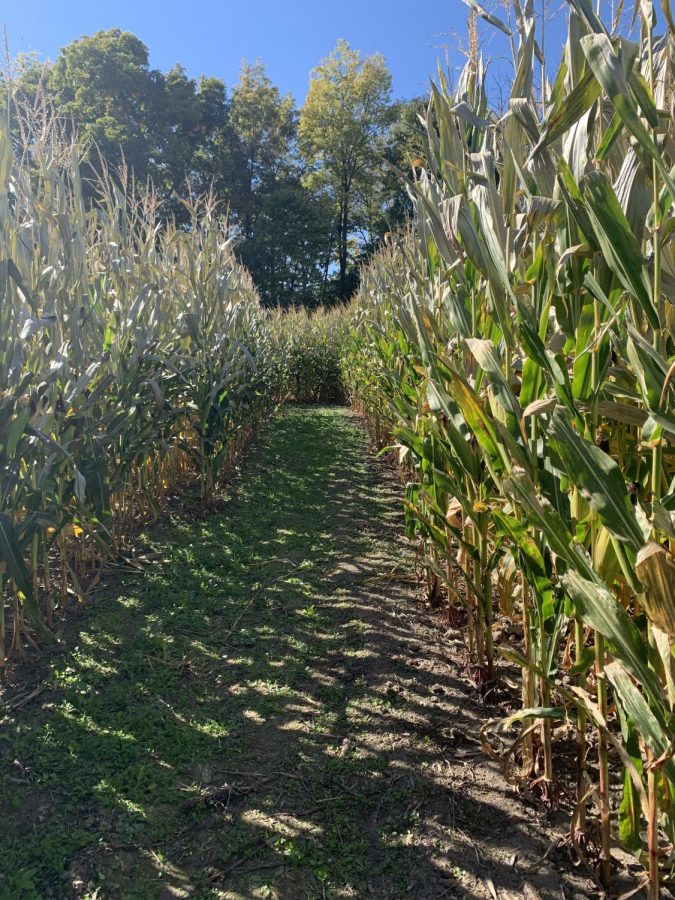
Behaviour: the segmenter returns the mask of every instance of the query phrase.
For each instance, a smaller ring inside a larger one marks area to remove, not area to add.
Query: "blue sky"
[[[290,90],[300,104],[306,96],[309,72],[343,37],[363,53],[382,51],[393,74],[394,96],[404,98],[425,92],[439,58],[456,69],[463,59],[457,48],[457,35],[464,37],[467,8],[460,0],[425,0],[424,5],[408,0],[216,0],[23,0],[0,0],[0,22],[6,26],[11,55],[35,50],[41,58],[55,58],[59,49],[78,37],[115,26],[134,33],[149,47],[151,67],[166,71],[179,61],[193,77],[204,73],[222,78],[229,87],[236,82],[241,59],[262,59],[272,79],[284,93]],[[491,85],[508,76],[507,48],[493,29],[483,29],[484,54],[494,59]],[[558,13],[547,33],[547,58],[557,62],[564,31],[564,13]],[[564,6],[564,0],[550,0],[553,10]],[[494,8],[497,0],[482,0],[488,8]]]
[[[429,76],[435,72],[437,59],[446,57],[445,45],[449,45],[453,65],[458,65],[462,57],[456,51],[456,33],[464,34],[467,9],[460,0],[427,0],[423,5],[407,0],[231,0],[117,0],[0,0],[0,21],[6,26],[11,56],[33,50],[43,58],[55,58],[59,49],[74,39],[97,30],[118,27],[135,33],[149,48],[151,66],[165,71],[180,61],[192,76],[207,74],[222,78],[230,87],[236,80],[241,59],[262,59],[272,79],[284,93],[290,90],[300,103],[305,97],[310,69],[329,53],[341,36],[363,52],[382,51],[393,74],[394,96],[405,97],[426,92]]]

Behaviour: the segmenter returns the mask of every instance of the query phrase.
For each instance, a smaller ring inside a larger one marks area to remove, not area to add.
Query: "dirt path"
[[[0,898],[322,898],[561,897],[588,896],[589,885],[568,880],[568,861],[553,854],[541,862],[549,842],[542,812],[522,804],[476,744],[480,723],[490,715],[453,660],[457,648],[415,600],[400,513],[400,487],[385,467],[370,460],[360,423],[342,409],[292,409],[265,430],[222,512],[202,522],[179,518],[145,536],[145,553],[153,559],[144,573],[119,575],[65,627],[65,649],[43,663],[38,685],[50,685],[19,711],[0,720]],[[19,685],[9,686],[4,700],[19,695]]]

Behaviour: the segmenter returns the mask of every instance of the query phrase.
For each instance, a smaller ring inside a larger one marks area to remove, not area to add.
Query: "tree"
[[[212,190],[224,201],[229,201],[232,176],[233,159],[231,148],[229,117],[230,105],[227,96],[224,82],[217,78],[201,76],[198,83],[197,95],[200,112],[199,140],[195,145],[191,180],[196,190],[202,193]]]
[[[306,183],[326,192],[332,203],[338,275],[338,298],[345,299],[348,293],[348,269],[350,258],[350,239],[355,228],[367,223],[368,213],[359,199],[370,193],[373,181],[379,179],[386,131],[390,118],[391,75],[382,56],[377,54],[364,58],[345,41],[340,39],[335,50],[315,68],[311,75],[309,93],[300,115],[299,130],[300,149],[312,167]]]
[[[295,304],[314,306],[319,302],[324,271],[330,247],[330,209],[326,209],[326,201],[307,190],[296,174],[275,183],[273,189],[263,197],[252,237],[240,244],[239,255],[252,274],[263,299],[267,305],[289,306]]]
[[[260,61],[253,65],[243,62],[239,79],[232,92],[229,122],[233,140],[233,156],[237,164],[233,173],[234,182],[231,186],[231,202],[241,234],[247,239],[252,238],[256,219],[261,205],[261,199],[269,190],[275,180],[291,167],[296,114],[293,98],[290,94],[282,97],[277,87],[273,85]]]
[[[124,161],[134,172],[137,179],[144,180],[151,171],[155,159],[156,143],[154,139],[159,124],[163,79],[161,73],[149,69],[148,48],[134,35],[116,28],[76,40],[64,48],[49,71],[46,86],[60,114],[67,121],[72,119],[84,139],[92,141],[106,160],[115,167]]]
[[[192,171],[195,151],[201,135],[201,112],[198,102],[196,81],[189,78],[184,68],[177,63],[163,78],[162,119],[157,137],[162,152],[157,167],[161,173],[165,189],[181,193]]]
[[[411,175],[413,167],[423,166],[427,153],[427,142],[426,133],[419,118],[426,111],[426,102],[422,97],[409,100],[397,101],[390,106],[390,125],[380,167],[379,178],[370,180],[366,185],[366,192],[359,202],[368,210],[367,229],[362,236],[361,257],[371,255],[387,233],[402,225],[412,213],[412,201],[406,188],[405,177]]]
[[[184,196],[188,188],[197,193],[215,192],[223,202],[230,198],[227,186],[231,179],[231,160],[228,124],[229,107],[224,83],[218,79],[202,77],[196,82],[188,77],[183,67],[176,65],[164,78],[161,116],[155,137],[157,149],[153,178],[166,205],[180,222],[186,209],[174,198]]]
[[[315,304],[320,291],[322,266],[329,241],[326,224],[331,214],[323,199],[301,182],[302,162],[297,153],[297,113],[292,95],[282,96],[269,79],[262,64],[258,62],[254,65],[243,63],[238,82],[232,92],[229,122],[231,149],[228,194],[232,219],[239,233],[238,254],[249,269],[264,300],[268,305]]]

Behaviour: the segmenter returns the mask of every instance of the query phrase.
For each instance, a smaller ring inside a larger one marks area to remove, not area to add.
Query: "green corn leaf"
[[[609,181],[603,173],[595,171],[588,174],[583,180],[583,195],[596,238],[606,261],[615,273],[626,290],[630,292],[640,303],[651,325],[658,329],[660,325],[659,315],[652,301],[651,285],[648,270],[640,247],[632,231]]]
[[[562,577],[562,582],[582,620],[604,636],[610,644],[615,658],[619,661],[644,689],[651,704],[656,708],[662,708],[661,690],[658,682],[648,663],[649,653],[648,645],[626,612],[607,588],[596,582],[589,581],[577,572],[570,570]],[[665,727],[665,718],[661,724]]]
[[[650,125],[654,128],[658,128],[660,124],[658,113],[646,81],[642,75],[634,69],[630,68],[628,74],[628,80],[632,91],[645,117]]]
[[[609,125],[603,135],[602,139],[595,152],[595,157],[599,162],[603,161],[614,144],[620,133],[623,126],[623,121],[619,115],[615,112]]]
[[[580,190],[574,178],[572,171],[565,161],[561,157],[558,161],[558,184],[565,201],[566,206],[576,222],[581,233],[595,253],[600,249],[595,237],[595,232]]]
[[[466,123],[475,127],[486,128],[491,124],[489,120],[478,116],[464,100],[450,109],[452,113]]]
[[[588,501],[602,522],[615,537],[627,543],[637,552],[644,542],[642,532],[631,506],[623,477],[617,463],[599,448],[580,436],[572,426],[566,413],[559,406],[552,415],[549,434],[550,444],[559,456],[571,481]]]
[[[591,31],[597,34],[607,35],[607,30],[595,11],[591,0],[569,0],[570,4],[576,11],[580,17],[584,20]]]
[[[669,364],[636,329],[628,325],[627,354],[636,375],[644,403],[651,412],[661,412],[661,397],[668,372]]]
[[[539,399],[544,388],[545,383],[539,366],[529,356],[524,360],[521,381],[521,387],[519,395],[519,404],[524,411],[534,402]]]
[[[477,476],[478,469],[477,460],[469,445],[468,437],[457,425],[455,421],[458,408],[455,402],[446,389],[439,371],[434,369],[434,374],[428,381],[428,399],[432,409],[442,411],[446,417],[443,427],[445,435],[457,458],[460,462],[464,471],[473,477]]]
[[[576,414],[576,407],[567,369],[562,358],[547,349],[536,331],[527,322],[523,321],[518,325],[518,332],[523,346],[527,353],[529,358],[548,374],[552,385],[561,402]]]
[[[520,506],[531,525],[543,534],[551,550],[555,554],[569,566],[583,573],[589,579],[598,579],[589,559],[582,547],[575,543],[573,537],[562,518],[550,503],[538,493],[534,484],[524,471],[515,471],[503,481],[504,492]]]
[[[470,338],[466,340],[467,346],[483,370],[487,373],[498,400],[505,411],[510,413],[519,421],[522,417],[522,411],[521,407],[504,375],[502,365],[494,345],[491,341]]]
[[[501,530],[511,539],[517,548],[524,569],[528,577],[528,584],[533,587],[537,601],[538,613],[543,623],[555,617],[555,606],[551,583],[548,575],[543,557],[533,537],[518,519],[506,515],[498,510],[493,510],[492,515],[497,526]]]
[[[462,0],[470,9],[475,10],[480,17],[495,27],[506,35],[510,37],[512,33],[510,28],[500,19],[489,12],[475,0]]]
[[[568,95],[561,97],[558,107],[552,110],[539,140],[531,152],[531,158],[567,132],[593,105],[599,98],[601,91],[601,86],[593,72],[589,71],[584,75],[581,81],[576,84]]]
[[[666,757],[662,764],[663,771],[671,781],[675,781],[674,735],[667,725],[668,714],[663,705],[659,703],[660,718],[656,715],[641,693],[628,675],[627,668],[617,659],[605,665],[606,677],[614,689],[624,709],[625,714],[633,721],[641,736],[656,758]]]
[[[624,124],[654,161],[674,201],[675,199],[675,184],[666,168],[661,154],[653,139],[640,119],[637,108],[631,93],[623,62],[615,52],[606,33],[586,35],[581,40],[581,46],[591,67]]]
[[[43,639],[52,642],[53,637],[45,625],[33,592],[32,584],[23,559],[15,526],[6,514],[0,512],[0,561],[4,562],[7,573],[12,579],[23,596],[23,602],[31,622]]]
[[[642,849],[642,840],[640,832],[641,820],[641,807],[640,796],[627,769],[624,773],[624,779],[621,803],[618,812],[619,834],[622,843],[638,854]],[[623,742],[637,772],[643,774],[643,766],[639,744],[638,733],[632,721],[626,715],[620,702],[617,707],[621,726],[621,731]]]
[[[447,389],[461,410],[469,428],[474,435],[490,463],[494,466],[496,471],[503,470],[504,464],[500,454],[497,436],[490,418],[484,409],[477,395],[469,385],[458,373],[454,372],[452,379],[449,383]]]

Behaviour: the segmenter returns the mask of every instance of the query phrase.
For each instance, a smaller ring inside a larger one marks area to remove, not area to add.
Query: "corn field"
[[[194,492],[196,501],[209,502],[219,482],[258,425],[288,394],[284,342],[290,340],[290,328],[271,330],[248,273],[236,262],[227,225],[211,198],[187,200],[191,226],[183,230],[162,222],[152,191],[138,192],[129,178],[104,175],[96,186],[98,203],[84,205],[78,147],[63,140],[56,121],[45,111],[25,125],[32,138],[14,147],[4,127],[0,133],[0,504],[0,663],[29,645],[50,641],[54,622],[72,601],[82,600],[99,580],[105,561],[120,554],[139,526],[157,517],[164,499],[179,492]]]
[[[264,311],[250,276],[236,260],[231,233],[214,197],[187,198],[188,227],[168,223],[151,189],[140,189],[126,173],[105,173],[84,191],[78,145],[65,139],[49,110],[33,111],[16,141],[0,123],[0,662],[51,642],[56,621],[94,589],[107,562],[126,552],[132,538],[179,493],[207,506],[258,426],[286,401],[349,401],[366,415],[380,447],[394,442],[404,474],[407,533],[419,543],[430,599],[447,605],[448,622],[462,629],[470,673],[486,698],[499,691],[505,673],[518,673],[519,710],[483,728],[482,743],[511,783],[538,795],[546,805],[570,804],[569,845],[610,891],[614,845],[630,850],[644,866],[644,886],[653,899],[675,876],[675,306],[675,26],[667,0],[660,6],[667,34],[660,36],[652,0],[636,4],[634,42],[601,21],[589,0],[570,0],[569,28],[559,71],[548,83],[531,0],[516,4],[515,29],[470,1],[473,16],[482,16],[510,40],[515,75],[504,114],[492,111],[476,43],[455,88],[439,73],[426,113],[427,157],[408,185],[415,212],[409,230],[392,236],[362,272],[361,287],[349,311],[319,313]]]
[[[268,320],[269,326],[281,339],[286,369],[285,378],[289,399],[299,403],[343,403],[344,391],[340,378],[341,356],[348,320],[344,307],[330,309],[319,308],[313,311],[300,308],[271,312]]]
[[[432,92],[426,119],[428,164],[409,185],[416,212],[409,232],[392,237],[364,272],[343,360],[343,377],[353,402],[365,412],[381,445],[393,435],[408,482],[405,497],[408,533],[422,543],[430,593],[447,598],[449,621],[461,623],[471,672],[486,693],[497,683],[496,655],[521,674],[521,710],[483,730],[483,743],[512,783],[527,787],[552,806],[567,792],[573,811],[568,840],[608,890],[611,884],[611,847],[619,843],[643,863],[650,898],[675,875],[675,675],[672,640],[675,635],[675,308],[670,300],[675,286],[675,120],[674,25],[667,1],[662,4],[668,33],[656,36],[656,14],[649,0],[636,5],[639,41],[631,42],[604,25],[588,0],[570,0],[569,28],[560,70],[543,93],[538,89],[544,58],[536,42],[533,3],[517,4],[517,30],[470,4],[511,39],[515,74],[506,110],[499,118],[489,108],[484,62],[474,53],[452,91],[441,74]],[[515,623],[522,640],[495,643],[505,623]]]

